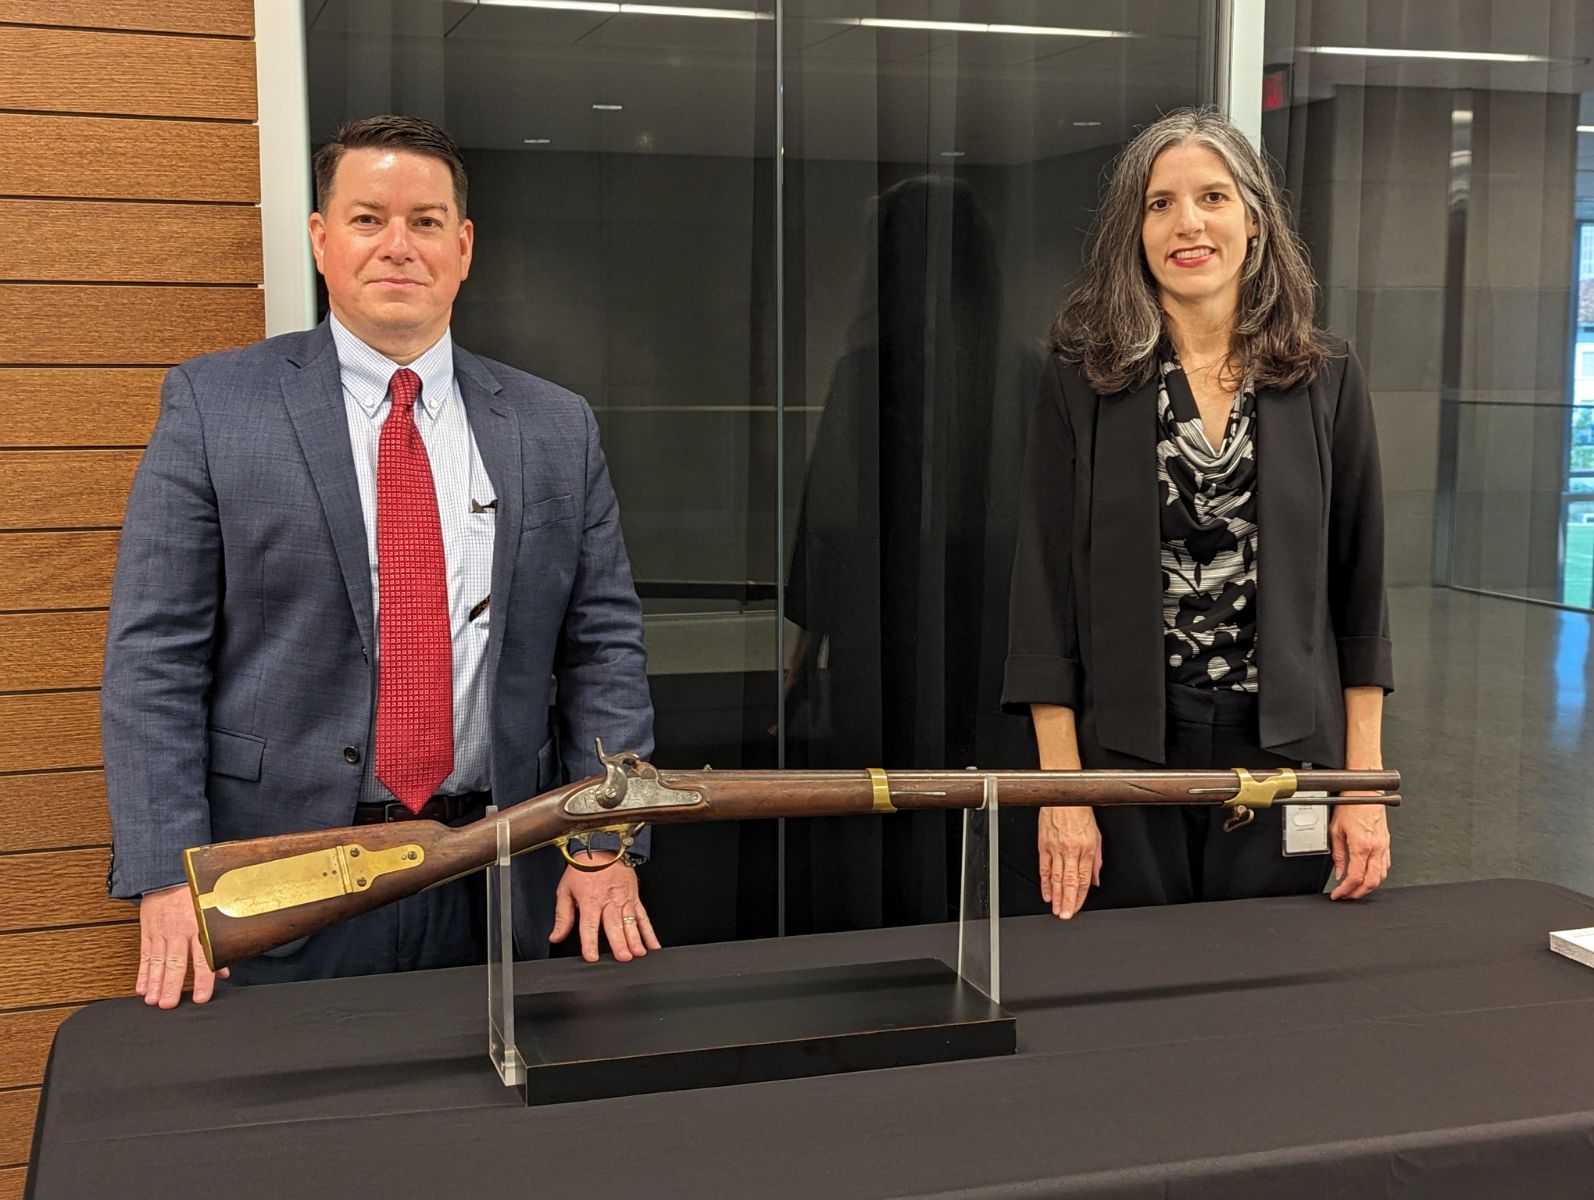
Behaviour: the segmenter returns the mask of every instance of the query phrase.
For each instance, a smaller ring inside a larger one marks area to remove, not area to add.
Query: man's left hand
[[[626,962],[661,948],[639,894],[636,871],[621,862],[598,872],[586,872],[567,866],[557,890],[554,925],[549,940],[558,944],[579,924],[582,957],[589,962],[599,961],[599,930],[601,926],[617,962]],[[577,856],[596,865],[617,859],[615,852],[598,850]]]
[[[1333,900],[1362,898],[1378,887],[1387,877],[1391,864],[1391,841],[1385,806],[1376,804],[1350,804],[1335,806],[1330,826],[1330,835],[1335,877],[1339,882],[1330,895]]]

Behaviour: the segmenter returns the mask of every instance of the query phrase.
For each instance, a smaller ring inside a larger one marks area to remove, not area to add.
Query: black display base
[[[525,1099],[533,1105],[754,1082],[1008,1054],[1016,1050],[1015,1019],[936,959],[916,959],[667,983],[622,984],[516,996],[515,1025],[518,1047],[526,1068]]]

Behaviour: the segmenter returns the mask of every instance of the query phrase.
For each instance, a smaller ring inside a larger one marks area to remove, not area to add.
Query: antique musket
[[[201,846],[185,851],[186,870],[207,960],[216,970],[410,895],[484,868],[498,857],[497,824],[506,821],[512,855],[555,844],[572,866],[587,871],[607,868],[574,859],[569,846],[598,832],[617,834],[627,847],[646,824],[880,813],[984,806],[988,781],[995,785],[998,806],[1222,804],[1235,812],[1225,828],[1249,821],[1254,810],[1276,804],[1399,803],[1396,771],[1301,770],[1105,771],[659,770],[632,752],[605,755],[600,742],[597,751],[605,773],[556,788],[487,818],[458,827],[422,820],[304,832]],[[1361,790],[1383,795],[1339,798],[1331,794]],[[1329,792],[1331,796],[1300,796],[1299,791]]]

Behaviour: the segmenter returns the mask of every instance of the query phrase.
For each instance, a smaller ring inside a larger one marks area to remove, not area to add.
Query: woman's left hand
[[[1335,806],[1330,826],[1330,835],[1335,878],[1339,881],[1331,893],[1331,900],[1360,899],[1378,887],[1388,875],[1392,861],[1390,832],[1385,806],[1377,804],[1348,804]]]

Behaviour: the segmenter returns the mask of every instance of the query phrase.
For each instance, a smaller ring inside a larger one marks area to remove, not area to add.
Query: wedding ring
[[[630,915],[622,915],[622,924],[637,924],[637,917]]]

